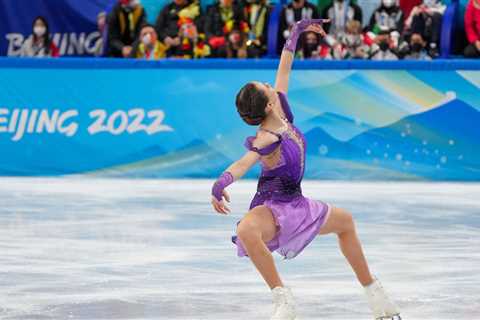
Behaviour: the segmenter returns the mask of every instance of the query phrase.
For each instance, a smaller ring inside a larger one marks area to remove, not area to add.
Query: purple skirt
[[[266,200],[263,204],[271,210],[277,227],[277,232],[274,238],[266,244],[271,252],[276,251],[286,259],[291,259],[297,256],[318,234],[322,226],[326,223],[331,211],[331,205],[317,200],[310,199],[300,196],[288,202],[273,200]],[[248,256],[239,237],[234,236],[232,240],[237,246],[237,253],[239,257]]]

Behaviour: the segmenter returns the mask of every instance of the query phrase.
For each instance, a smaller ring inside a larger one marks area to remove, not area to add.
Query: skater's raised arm
[[[325,36],[325,32],[321,26],[322,23],[328,22],[328,20],[320,19],[303,19],[293,25],[290,35],[286,42],[281,55],[279,66],[277,72],[275,84],[275,90],[286,94],[288,90],[289,80],[290,73],[295,53],[296,47],[297,42],[302,32],[307,31],[312,31],[318,33],[323,36]]]

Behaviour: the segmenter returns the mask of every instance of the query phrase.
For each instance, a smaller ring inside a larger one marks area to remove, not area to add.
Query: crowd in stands
[[[168,57],[193,59],[202,58],[259,58],[267,53],[268,25],[273,7],[265,0],[220,0],[203,10],[198,0],[173,0],[160,11],[154,25],[147,24],[146,13],[139,0],[119,0],[110,13],[101,12],[97,18],[98,31],[104,35],[96,44],[95,55],[102,56],[147,59],[160,59]],[[362,24],[364,13],[357,0],[321,0],[317,5],[306,0],[294,0],[283,7],[280,14],[276,53],[280,53],[294,23],[305,18],[324,18],[330,21],[323,26],[328,36],[322,37],[310,31],[302,35],[296,56],[305,59],[355,59],[394,60],[405,59],[428,60],[438,57],[441,34],[442,19],[446,6],[438,0],[424,0],[420,3],[407,9],[400,7],[399,0],[382,0],[366,22]],[[21,56],[58,57],[58,50],[50,37],[48,22],[40,16],[32,24],[32,35],[23,45]],[[463,54],[469,58],[480,58],[480,0],[469,0],[465,14],[465,31],[469,42]]]

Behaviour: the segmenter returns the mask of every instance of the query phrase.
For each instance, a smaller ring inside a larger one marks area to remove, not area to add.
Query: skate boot
[[[364,287],[366,293],[370,308],[374,315],[374,320],[401,320],[400,313],[398,308],[388,297],[384,289],[378,279],[374,278],[374,282],[369,285]]]
[[[292,293],[290,289],[285,287],[276,287],[272,290],[274,305],[274,310],[272,315],[271,320],[293,320],[297,319],[296,316],[296,311]]]

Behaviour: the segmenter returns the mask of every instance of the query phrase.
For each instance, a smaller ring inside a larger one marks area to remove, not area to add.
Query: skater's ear
[[[272,111],[273,109],[274,111],[274,108],[275,104],[271,102],[267,103],[267,104],[265,108],[265,113],[268,113]]]

